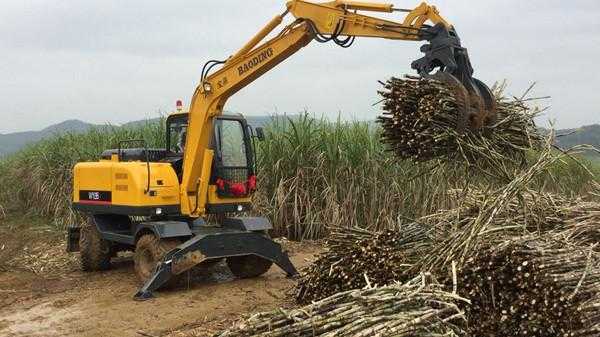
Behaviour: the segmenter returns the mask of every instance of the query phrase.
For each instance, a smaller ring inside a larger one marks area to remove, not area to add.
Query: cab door
[[[243,117],[231,116],[220,116],[214,120],[213,145],[214,154],[213,167],[209,189],[208,203],[206,208],[208,213],[222,213],[241,212],[249,210],[251,206],[251,197],[256,189],[256,181],[251,131]]]

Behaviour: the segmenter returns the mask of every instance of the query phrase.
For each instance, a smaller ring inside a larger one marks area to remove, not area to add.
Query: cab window
[[[173,120],[169,125],[169,150],[170,152],[179,154],[184,152],[187,133],[187,119],[180,119],[178,120]]]
[[[242,125],[239,121],[233,120],[220,119],[215,122],[215,137],[217,149],[217,155],[222,167],[239,168],[247,168],[248,166],[247,148],[245,143],[244,130]]]

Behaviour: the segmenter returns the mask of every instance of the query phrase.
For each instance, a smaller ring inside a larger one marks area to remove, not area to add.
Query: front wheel
[[[246,256],[240,256],[228,257],[226,261],[229,268],[234,275],[239,278],[250,278],[257,277],[267,272],[271,267],[273,263],[272,261],[263,258],[255,255],[248,255]]]

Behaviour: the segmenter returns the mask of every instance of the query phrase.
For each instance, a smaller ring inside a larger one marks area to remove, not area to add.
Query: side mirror
[[[256,139],[257,137],[259,141],[263,141],[265,140],[265,136],[264,131],[262,127],[258,127],[255,129],[256,135]]]

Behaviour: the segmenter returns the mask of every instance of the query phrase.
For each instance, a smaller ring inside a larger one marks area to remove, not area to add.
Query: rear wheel
[[[91,218],[81,227],[79,240],[80,252],[80,258],[81,266],[84,271],[98,271],[110,269],[110,259],[112,255],[111,244],[102,238],[92,218]]]
[[[137,242],[134,255],[134,266],[136,274],[140,282],[143,283],[147,281],[152,275],[157,265],[163,258],[165,254],[180,244],[179,240],[173,239],[160,239],[152,234],[144,234]],[[180,275],[172,275],[171,279],[165,284],[166,287],[170,287],[178,285],[181,279]]]
[[[226,259],[227,264],[229,268],[234,275],[239,278],[251,278],[259,276],[267,272],[270,268],[272,266],[273,262],[257,256],[253,255],[249,255],[245,256],[240,256],[230,257]]]

